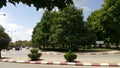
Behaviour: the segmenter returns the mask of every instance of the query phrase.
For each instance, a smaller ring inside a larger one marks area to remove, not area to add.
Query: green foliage
[[[14,43],[12,42],[10,42],[7,48],[7,50],[11,50],[14,46]]]
[[[50,30],[51,22],[51,18],[53,18],[53,15],[49,13],[51,12],[47,11],[44,13],[42,20],[37,24],[37,25],[34,29],[32,37],[32,40],[33,44],[37,46],[38,45],[44,45],[47,44],[45,45],[49,44],[48,40],[50,35]]]
[[[23,41],[21,40],[19,40],[15,42],[15,46],[22,46],[23,45]]]
[[[87,19],[86,25],[88,28],[89,29],[93,32],[91,33],[94,33],[97,37],[96,36],[97,40],[104,40],[105,36],[104,34],[105,34],[104,28],[103,27],[100,23],[99,18],[100,20],[100,16],[101,10],[97,10],[93,12],[92,12],[90,16],[89,14],[89,17]]]
[[[88,46],[89,45],[93,44],[94,40],[94,37],[90,31],[86,28],[85,23],[83,20],[83,13],[82,9],[77,9],[73,6],[69,6],[71,7],[66,8],[62,11],[57,11],[59,12],[53,11],[51,12],[47,11],[44,13],[42,19],[37,25],[34,29],[32,37],[32,41],[34,45],[40,48],[48,45],[52,45],[54,49],[54,45],[58,44],[60,47],[60,45],[64,45],[69,47],[73,49],[71,50],[78,50],[78,47],[81,45],[87,45],[85,44],[86,42]]]
[[[84,44],[87,43],[87,45],[93,44],[94,40],[95,40],[93,34],[92,36],[92,32],[86,28],[88,27],[85,26],[85,22],[83,20],[83,10],[81,9],[77,9],[73,6],[71,6],[69,7],[64,9],[64,10],[56,12],[57,11],[48,12],[50,11],[45,11],[45,13],[43,15],[42,19],[37,25],[34,29],[32,37],[32,41],[36,46],[40,48],[43,47],[50,45],[52,45],[54,49],[54,45],[58,44],[59,46],[64,45],[68,47],[72,48],[72,50],[78,50],[78,47],[82,45],[86,45]],[[91,41],[93,42],[90,42]]]
[[[30,40],[31,41],[26,41],[25,44],[27,46],[32,46],[32,41]]]
[[[119,7],[120,3],[120,0],[115,0],[109,1],[111,0],[105,0],[105,3],[104,3],[102,8],[103,10],[101,14],[102,19],[100,19],[100,21],[103,26],[107,36],[105,37],[110,38],[110,42],[113,43],[119,43],[120,39],[119,40],[120,36],[120,15],[119,17],[120,13],[120,9],[119,11],[120,5]]]
[[[10,38],[8,34],[6,33],[5,33],[4,29],[0,24],[0,59],[1,57],[1,51],[2,49],[6,49],[8,46],[11,39]]]
[[[26,46],[30,46],[28,47],[32,46],[32,41],[30,40],[31,41],[23,40],[17,40],[19,41],[15,41],[15,46],[21,46],[25,47]]]
[[[69,62],[73,62],[77,57],[77,55],[75,53],[71,52],[71,50],[68,51],[70,52],[67,52],[64,56],[65,59]]]
[[[4,29],[0,24],[0,51],[3,49],[7,48],[7,46],[8,46],[11,39],[10,38],[8,34],[6,33],[5,33]]]
[[[55,7],[59,7],[57,8],[62,9],[74,3],[73,2],[72,0],[41,0],[43,1],[39,0],[0,0],[0,8],[4,7],[2,6],[7,6],[7,3],[10,3],[16,6],[16,4],[19,4],[21,2],[26,5],[31,7],[32,4],[35,8],[36,7],[37,10],[41,8],[48,8],[46,9],[51,10]]]
[[[120,5],[119,7],[120,3],[120,0],[104,0],[104,4],[103,5],[100,9],[93,12],[91,14],[88,18],[87,21],[87,27],[88,27],[96,34],[97,38],[97,40],[103,40],[109,44],[110,43],[115,43],[117,46],[117,48],[120,41],[120,15],[119,17],[120,13],[120,9],[119,11]]]
[[[39,60],[39,59],[41,55],[41,53],[37,53],[33,54],[28,54],[29,58],[31,58],[32,62],[33,61]]]
[[[32,61],[36,61],[37,60],[41,57],[42,53],[38,53],[39,49],[38,48],[34,48],[29,51],[32,53],[28,54],[29,59],[30,57]]]
[[[29,51],[32,53],[38,53],[39,49],[38,48],[34,48]]]

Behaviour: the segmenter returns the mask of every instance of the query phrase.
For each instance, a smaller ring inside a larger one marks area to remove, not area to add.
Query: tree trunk
[[[75,50],[78,51],[79,49],[78,45],[77,47],[76,45]]]
[[[109,42],[106,42],[105,46],[107,47],[105,48],[111,48]]]
[[[52,46],[52,49],[55,49],[54,43]]]
[[[103,45],[99,44],[99,48],[102,48],[102,46]]]
[[[0,52],[0,58],[2,58],[1,55],[1,49]]]
[[[116,45],[117,50],[119,46],[117,42]]]
[[[94,44],[94,48],[96,48],[96,44]]]
[[[65,48],[65,46],[66,45],[62,44],[62,48]]]
[[[87,45],[87,49],[91,49],[91,45]]]
[[[43,49],[45,49],[45,45],[43,45]]]
[[[87,50],[86,49],[86,45],[83,46],[83,51]]]

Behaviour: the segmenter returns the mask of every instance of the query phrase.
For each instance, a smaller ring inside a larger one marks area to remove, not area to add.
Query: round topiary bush
[[[32,53],[38,53],[39,49],[37,48],[33,48],[29,51]]]
[[[42,53],[38,53],[39,49],[38,48],[34,48],[29,51],[32,53],[28,54],[28,56],[32,61],[36,61],[37,60],[41,57]]]
[[[68,51],[70,52],[67,52],[64,56],[65,59],[69,62],[73,62],[77,57],[77,55],[75,53],[71,52],[71,50]]]

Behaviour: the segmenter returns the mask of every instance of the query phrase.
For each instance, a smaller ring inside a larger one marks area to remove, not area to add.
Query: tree
[[[31,40],[29,41],[25,41],[25,45],[31,47],[32,45],[32,41]]]
[[[105,41],[105,33],[104,29],[99,20],[100,20],[100,18],[101,10],[95,10],[95,11],[91,13],[92,14],[88,16],[87,20],[86,25],[88,28],[89,29],[93,32],[91,33],[94,33],[96,36],[96,40],[99,41]],[[100,46],[101,48],[101,45]]]
[[[101,15],[102,19],[101,17],[100,21],[103,26],[106,33],[105,33],[107,37],[111,38],[110,39],[110,42],[113,43],[115,43],[118,49],[118,45],[120,41],[120,15],[119,17],[120,13],[120,9],[119,11],[120,5],[119,7],[120,3],[120,0],[111,0],[113,1],[108,0],[104,0],[104,3],[102,9],[101,7],[102,11]]]
[[[32,42],[31,41],[23,40],[19,40],[15,42],[15,46],[18,47],[23,47],[28,46],[32,46]]]
[[[14,43],[12,42],[10,42],[7,48],[7,50],[11,50],[14,46]]]
[[[84,25],[83,16],[82,9],[79,10],[74,7],[75,6],[71,6],[67,8],[66,8],[62,11],[61,12],[62,17],[61,15],[61,17],[62,21],[58,18],[59,20],[58,20],[55,22],[53,23],[58,23],[59,21],[60,20],[60,23],[57,25],[61,25],[61,27],[60,28],[55,30],[56,32],[53,34],[59,37],[54,38],[58,40],[59,43],[60,41],[64,43],[61,44],[64,44],[70,48],[70,49],[74,50],[78,50],[79,45],[82,45],[83,37],[84,39],[86,35],[85,31],[86,33],[86,29]]]
[[[87,21],[87,26],[91,28],[96,34],[97,38],[97,40],[103,40],[108,43],[106,44],[109,45],[109,42],[117,44],[116,45],[118,49],[118,45],[120,41],[120,15],[119,17],[120,13],[120,9],[119,11],[120,5],[119,7],[120,3],[120,0],[104,0],[104,4],[103,5],[100,9],[93,12],[91,14],[88,18]]]
[[[8,46],[11,39],[10,38],[7,33],[4,32],[4,28],[0,25],[0,59],[1,57],[1,51],[2,49],[6,49]]]
[[[71,0],[0,0],[0,8],[4,7],[2,6],[7,6],[7,3],[12,3],[10,4],[16,5],[16,3],[19,4],[21,2],[26,5],[28,6],[32,6],[33,4],[34,8],[35,6],[37,10],[41,8],[48,8],[46,9],[51,10],[55,7],[59,7],[57,8],[62,9],[66,7],[71,4],[73,4],[73,1]]]
[[[47,11],[44,13],[42,19],[37,25],[34,29],[33,33],[32,40],[34,43],[35,44],[39,46],[42,45],[48,46],[46,45],[52,45],[53,49],[55,44],[62,45],[63,49],[64,48],[64,44],[67,48],[74,50],[78,50],[79,45],[87,46],[86,45],[86,44],[89,45],[93,43],[94,39],[93,35],[92,35],[90,31],[86,28],[85,23],[83,20],[83,16],[82,9],[77,10],[74,6],[70,6],[61,11],[55,12],[57,11],[50,11],[52,12]],[[90,41],[93,40],[92,42]],[[91,38],[92,36],[93,38]]]
[[[22,46],[23,45],[23,41],[21,40],[19,40],[15,42],[15,46]]]
[[[54,16],[48,11],[44,11],[46,12],[44,13],[42,19],[41,20],[34,29],[32,37],[32,41],[35,46],[41,48],[41,46],[42,44],[44,48],[46,44],[47,45],[50,43],[48,41],[50,34],[51,20]]]
[[[92,33],[88,29],[85,25],[85,23],[83,19],[83,10],[81,9],[77,9],[73,6],[72,6],[65,8],[61,13],[59,16],[62,15],[60,20],[59,20],[56,22],[55,23],[61,22],[60,23],[59,25],[61,25],[61,34],[59,30],[57,34],[57,31],[56,34],[59,38],[57,39],[60,40],[64,42],[63,44],[65,44],[69,46],[72,50],[78,50],[79,46],[84,47],[87,45],[88,46],[92,44],[93,44],[94,40],[95,40]],[[57,28],[56,30],[58,30]],[[92,39],[92,43],[91,41]]]

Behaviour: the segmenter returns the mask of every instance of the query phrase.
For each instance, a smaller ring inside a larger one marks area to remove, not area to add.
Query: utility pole
[[[6,16],[6,14],[4,13],[0,13],[1,16]]]
[[[9,32],[11,37],[11,42],[13,39],[13,37],[12,36],[14,32],[17,32],[15,31],[7,31]]]

